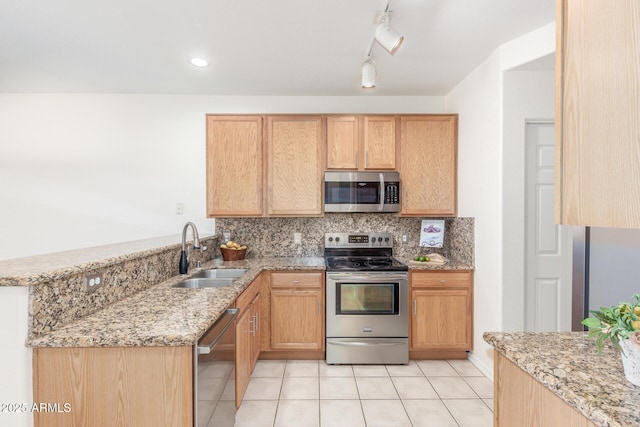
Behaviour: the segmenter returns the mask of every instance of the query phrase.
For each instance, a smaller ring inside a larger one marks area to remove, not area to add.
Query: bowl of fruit
[[[239,244],[230,240],[220,246],[220,250],[224,261],[228,261],[243,260],[245,257],[247,249],[247,246]]]

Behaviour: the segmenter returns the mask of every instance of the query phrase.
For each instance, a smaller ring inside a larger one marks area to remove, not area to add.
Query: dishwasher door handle
[[[209,354],[217,344],[222,338],[226,332],[234,323],[235,318],[240,310],[236,308],[231,308],[226,310],[226,314],[228,315],[229,319],[220,332],[213,340],[210,344],[206,345],[202,345],[198,344],[197,349],[197,355],[205,354]]]

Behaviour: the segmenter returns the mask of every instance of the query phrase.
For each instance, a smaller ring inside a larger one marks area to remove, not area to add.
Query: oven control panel
[[[393,237],[392,233],[377,233],[325,233],[325,248],[374,248],[393,248]]]

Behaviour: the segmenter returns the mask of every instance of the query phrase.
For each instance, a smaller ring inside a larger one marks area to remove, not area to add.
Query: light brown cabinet
[[[262,190],[263,174],[263,118],[259,116],[226,116],[206,115],[206,148],[207,216],[212,217],[231,217],[262,216],[263,196]]]
[[[400,117],[400,144],[399,151],[400,159],[399,163],[402,191],[400,216],[439,216],[448,217],[457,215],[457,115],[410,115]]]
[[[269,216],[318,216],[322,215],[323,163],[322,153],[323,135],[322,118],[318,116],[268,116],[267,121],[267,162],[268,168],[266,181],[268,185],[267,203]]]
[[[260,275],[250,284],[236,300],[236,306],[239,311],[236,323],[236,406],[239,407],[246,391],[253,370],[260,354],[260,329],[261,323],[260,312],[262,281],[262,275]]]
[[[636,185],[640,178],[640,104],[638,100],[638,88],[640,84],[640,44],[640,11],[635,0],[622,0],[614,2],[603,0],[558,0],[556,68],[557,79],[556,94],[556,222],[572,225],[633,228],[640,228],[640,186]]]
[[[396,169],[396,121],[395,116],[327,116],[326,125],[327,169],[374,170]]]
[[[499,427],[523,426],[536,427],[596,427],[593,423],[541,383],[497,351],[494,351],[494,397],[494,426]]]
[[[410,328],[410,351],[412,358],[437,358],[441,357],[456,358],[466,358],[466,351],[473,349],[473,277],[471,271],[411,271],[410,276],[411,313]]]
[[[324,158],[323,153],[324,130],[321,116],[251,116],[207,115],[207,151],[206,155],[207,197],[207,216],[212,217],[308,216],[322,216]]]
[[[34,425],[51,427],[62,426],[172,426],[193,427],[193,346],[173,347],[74,348],[33,348],[33,383],[34,402],[59,403],[59,411],[44,412],[34,412]],[[63,405],[69,403],[68,412]]]
[[[324,302],[324,274],[320,272],[270,272],[270,314],[268,347],[269,351],[283,352],[297,351],[306,352],[308,357],[321,356],[324,349],[324,321],[325,317]]]

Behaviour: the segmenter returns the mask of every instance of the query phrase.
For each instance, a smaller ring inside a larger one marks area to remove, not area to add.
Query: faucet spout
[[[188,256],[188,251],[186,245],[186,237],[188,228],[191,227],[193,236],[193,249],[200,249],[200,242],[198,233],[197,228],[193,222],[188,222],[183,226],[182,239],[182,243],[181,254],[179,264],[179,274],[187,274],[188,269],[189,265]]]

